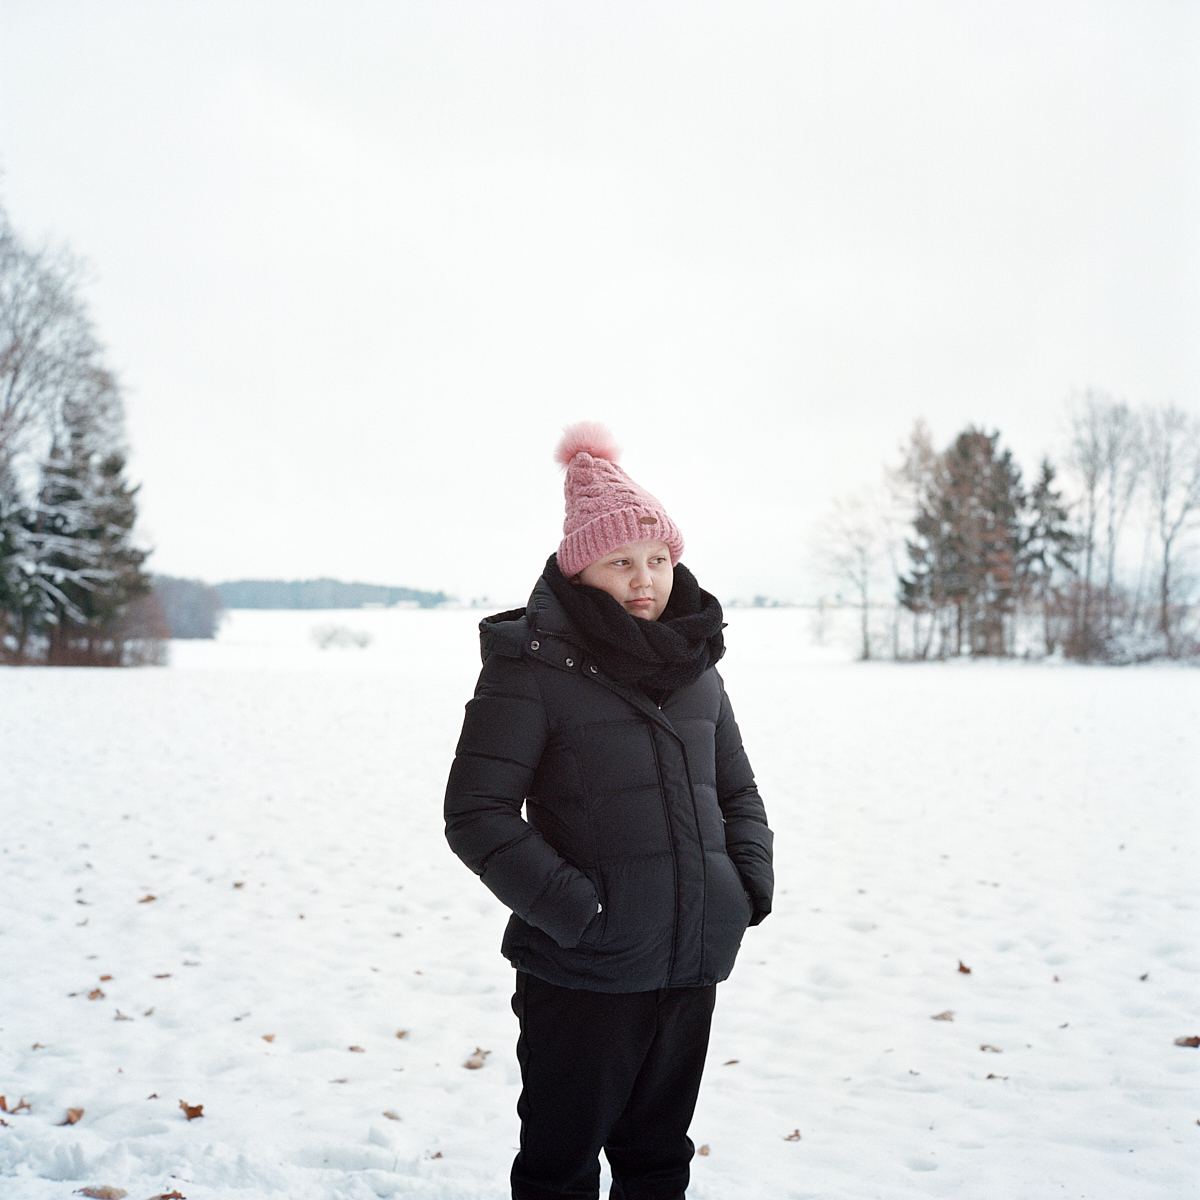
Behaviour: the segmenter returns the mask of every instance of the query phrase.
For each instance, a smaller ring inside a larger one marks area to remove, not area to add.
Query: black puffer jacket
[[[445,797],[446,833],[452,848],[513,913],[501,949],[514,966],[557,985],[603,992],[630,992],[715,983],[729,976],[745,928],[770,912],[772,887],[770,830],[721,679],[714,668],[667,696],[661,710],[641,692],[605,678],[546,583],[540,580],[527,608],[497,615],[480,623],[484,668],[467,711]]]

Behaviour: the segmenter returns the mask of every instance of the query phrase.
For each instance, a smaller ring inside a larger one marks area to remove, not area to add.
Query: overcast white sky
[[[1029,473],[1060,437],[1061,403],[1072,390],[1096,385],[1133,401],[1200,406],[1200,9],[1192,0],[778,2],[485,2],[0,0],[0,193],[23,233],[65,242],[93,264],[92,310],[128,389],[129,435],[155,569],[206,578],[339,576],[520,602],[561,535],[561,479],[551,455],[562,424],[584,418],[606,421],[626,448],[624,466],[667,505],[689,542],[685,560],[717,595],[805,595],[808,533],[830,498],[874,480],[918,415],[944,443],[970,421],[999,429]]]

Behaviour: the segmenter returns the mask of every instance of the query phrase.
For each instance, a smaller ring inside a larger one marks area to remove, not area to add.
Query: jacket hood
[[[564,608],[544,579],[540,576],[525,608],[509,610],[486,617],[479,624],[482,657],[485,662],[492,653],[498,652],[508,657],[520,657],[523,648],[534,633],[560,638],[578,647],[583,645],[582,638],[572,624]]]

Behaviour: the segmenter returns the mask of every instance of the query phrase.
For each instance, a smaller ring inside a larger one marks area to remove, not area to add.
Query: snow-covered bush
[[[362,649],[370,645],[373,640],[372,634],[364,630],[353,630],[345,626],[330,623],[314,626],[310,635],[315,644],[323,650],[333,647],[338,648],[356,647]]]

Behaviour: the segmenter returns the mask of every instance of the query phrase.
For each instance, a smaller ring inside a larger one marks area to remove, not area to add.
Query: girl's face
[[[606,592],[620,603],[625,610],[634,616],[653,621],[660,617],[669,599],[673,584],[673,569],[668,545],[660,540],[643,540],[620,547],[588,566],[575,577],[578,581]]]

